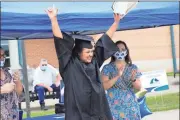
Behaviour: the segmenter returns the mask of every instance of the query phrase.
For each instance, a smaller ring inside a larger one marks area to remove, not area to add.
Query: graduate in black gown
[[[57,19],[57,9],[53,7],[46,10],[47,13],[51,21],[53,34],[54,34],[54,39],[55,47],[59,64],[59,69],[65,84],[64,100],[65,108],[65,120],[111,120],[113,119],[111,114],[107,100],[105,96],[105,91],[101,82],[100,74],[99,69],[105,60],[112,56],[118,49],[114,43],[111,38],[118,27],[119,22],[122,16],[114,13],[114,22],[107,32],[100,38],[94,46],[91,43],[92,38],[88,36],[80,36],[76,35],[76,36],[66,34],[65,32],[61,32]]]

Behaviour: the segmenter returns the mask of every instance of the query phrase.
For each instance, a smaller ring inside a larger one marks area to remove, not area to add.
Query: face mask
[[[40,67],[42,71],[46,71],[47,67],[48,66],[42,66]]]
[[[0,68],[4,67],[5,62],[5,58],[4,60],[0,60]]]
[[[117,51],[114,55],[114,57],[118,60],[125,60],[125,58],[127,54],[127,50],[123,51],[119,52],[121,51]]]

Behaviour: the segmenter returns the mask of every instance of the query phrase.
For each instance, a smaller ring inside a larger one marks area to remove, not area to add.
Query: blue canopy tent
[[[60,24],[63,31],[71,31],[69,32],[75,31],[82,34],[93,34],[106,31],[113,21],[113,17],[111,7],[113,2],[54,2],[56,3],[48,2],[39,3],[37,2],[18,2],[16,3],[12,2],[6,3],[8,2],[2,2],[1,25],[1,39],[7,40],[12,39],[21,39],[26,40],[24,39],[43,38],[52,38],[52,34],[50,21],[48,17],[44,11],[45,9],[53,4],[59,9],[59,13],[58,18]],[[179,2],[139,2],[136,8],[131,11],[121,22],[118,30],[141,29],[141,28],[156,27],[160,26],[169,25],[179,24]],[[30,8],[31,5],[34,8]],[[69,6],[68,8],[63,6]]]
[[[113,22],[113,17],[111,7],[113,2],[1,2],[1,40],[18,40],[19,47],[21,52],[20,58],[22,61],[21,63],[23,67],[23,75],[24,79],[27,79],[27,74],[26,61],[24,49],[24,40],[29,39],[39,39],[52,38],[51,23],[44,11],[48,7],[52,6],[53,3],[59,10],[58,19],[62,30],[67,32],[79,34],[95,34],[105,32]],[[179,24],[179,2],[139,2],[136,8],[132,10],[129,14],[122,19],[118,30],[123,30],[138,29],[163,26]],[[27,92],[26,96],[27,114],[28,118],[30,116],[30,112],[29,97],[28,92]],[[28,83],[27,81],[24,81],[26,90],[28,91]]]

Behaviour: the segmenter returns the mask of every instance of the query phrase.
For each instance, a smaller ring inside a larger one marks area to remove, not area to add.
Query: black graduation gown
[[[102,84],[101,85],[100,74],[99,69],[103,62],[118,50],[117,46],[114,43],[109,37],[109,36],[105,34],[100,38],[96,44],[95,50],[95,54],[91,64],[88,66],[92,66],[90,68],[80,61],[77,56],[73,56],[72,52],[74,45],[74,41],[71,36],[70,36],[65,33],[63,33],[63,39],[54,36],[54,41],[57,55],[59,62],[59,69],[65,84],[65,90],[64,94],[65,100],[64,105],[65,103],[65,120],[112,120],[112,116],[109,107]],[[86,69],[84,66],[87,66],[87,71]]]

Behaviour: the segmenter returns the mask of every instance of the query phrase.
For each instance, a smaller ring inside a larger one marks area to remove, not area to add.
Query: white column
[[[9,48],[10,62],[11,69],[21,69],[20,64],[19,66],[19,61],[18,46],[18,41],[16,40],[9,40]]]

